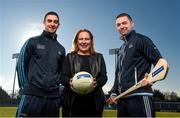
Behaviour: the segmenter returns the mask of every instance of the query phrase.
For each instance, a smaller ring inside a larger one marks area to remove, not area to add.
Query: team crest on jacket
[[[45,45],[41,44],[37,44],[37,49],[45,49]]]
[[[134,46],[131,44],[130,43],[128,47],[131,48]]]
[[[61,51],[58,51],[58,54],[61,55],[62,55]]]

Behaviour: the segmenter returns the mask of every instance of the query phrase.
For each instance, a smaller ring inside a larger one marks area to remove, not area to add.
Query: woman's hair
[[[94,46],[94,42],[92,33],[88,30],[86,29],[80,29],[76,34],[73,41],[72,46],[71,52],[77,53],[79,50],[77,43],[78,38],[80,33],[82,32],[86,32],[90,35],[91,45],[90,49],[89,52],[90,50],[90,55],[92,55],[96,53]]]

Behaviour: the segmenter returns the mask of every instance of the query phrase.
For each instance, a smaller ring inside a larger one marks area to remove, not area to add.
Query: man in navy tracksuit
[[[131,17],[127,14],[126,13],[122,13],[116,17],[116,27],[121,36],[121,38],[124,42],[124,43],[120,48],[118,52],[117,66],[116,68],[114,85],[113,86],[111,96],[108,100],[109,104],[116,103],[117,101],[118,116],[119,117],[154,117],[155,115],[153,99],[153,93],[151,89],[151,83],[150,83],[145,79],[147,78],[144,79],[146,87],[141,88],[137,90],[125,97],[116,101],[112,101],[116,96],[130,88],[130,87],[134,85],[145,77],[145,74],[150,72],[151,67],[152,63],[154,66],[158,61],[162,57],[157,48],[149,38],[143,35],[136,33],[135,30],[132,30],[134,24]]]
[[[16,114],[17,117],[26,117],[33,116],[40,117],[38,116],[45,117],[52,116],[59,117],[59,113],[60,101],[59,99],[60,95],[60,80],[62,65],[63,62],[65,57],[65,51],[64,47],[57,41],[56,29],[57,30],[60,24],[59,21],[60,20],[58,14],[54,12],[49,12],[45,15],[43,24],[45,28],[43,32],[40,36],[33,37],[26,41],[22,48],[21,49],[17,66],[18,78],[20,89],[22,93],[22,97]]]

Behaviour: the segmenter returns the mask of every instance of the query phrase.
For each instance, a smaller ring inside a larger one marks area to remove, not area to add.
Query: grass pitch
[[[15,117],[16,112],[17,108],[18,107],[0,107],[0,117]],[[156,116],[159,117],[180,117],[180,112],[156,112]],[[116,117],[117,111],[115,110],[104,110],[103,115],[103,117]],[[60,115],[61,117],[61,112]]]

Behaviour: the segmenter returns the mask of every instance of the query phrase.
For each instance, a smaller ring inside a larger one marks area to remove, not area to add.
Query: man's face
[[[46,31],[51,33],[55,33],[57,29],[59,26],[59,20],[57,16],[55,15],[47,15],[47,16],[44,22],[45,30]]]
[[[134,23],[133,22],[129,20],[127,16],[123,16],[116,19],[116,27],[117,31],[122,35],[120,36],[124,36],[130,32],[134,25]]]

